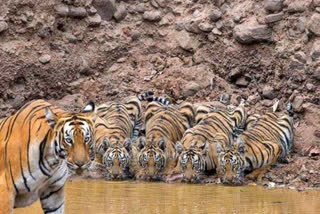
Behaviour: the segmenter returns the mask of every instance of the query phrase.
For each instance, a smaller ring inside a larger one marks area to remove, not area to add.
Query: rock
[[[291,60],[289,67],[291,70],[304,70],[305,66],[304,63],[301,62],[297,60],[292,57],[290,58]]]
[[[200,20],[191,20],[190,22],[186,23],[185,23],[184,27],[185,25],[185,29],[189,32],[195,33],[199,33],[201,32],[199,28]]]
[[[42,38],[46,38],[52,35],[52,31],[53,32],[51,28],[46,26],[45,26],[41,28],[38,33],[38,36]]]
[[[203,22],[198,25],[198,26],[201,31],[208,32],[212,31],[212,30],[214,26],[209,23]]]
[[[255,94],[248,96],[248,97],[247,101],[252,105],[254,105],[261,100],[261,98],[259,94],[260,93],[255,93]]]
[[[255,42],[270,41],[271,41],[272,34],[272,30],[266,25],[262,25],[255,22],[248,21],[250,22],[245,22],[239,25],[235,26],[233,33],[235,40],[242,44],[250,44]]]
[[[45,54],[39,57],[39,62],[43,63],[41,64],[46,64],[50,62],[51,58],[51,56],[47,54]]]
[[[281,13],[267,15],[265,18],[265,22],[268,23],[272,23],[277,22],[281,20],[282,20],[284,14],[283,12],[279,12]]]
[[[69,15],[69,10],[68,6],[63,4],[60,4],[55,7],[56,13],[60,16],[65,16],[65,17]]]
[[[320,7],[316,7],[315,10],[316,12],[320,13]]]
[[[299,62],[306,63],[307,62],[307,58],[306,54],[302,51],[298,51],[294,56],[294,58],[298,60]]]
[[[308,29],[312,32],[317,36],[320,36],[320,14],[318,13],[314,13],[311,17],[308,23]]]
[[[261,103],[263,106],[267,107],[271,107],[273,105],[273,101],[272,100],[264,99],[266,100],[262,100]]]
[[[302,106],[304,102],[304,98],[301,96],[296,96],[292,102],[293,111],[296,112],[301,112],[303,108],[302,107]]]
[[[88,16],[87,19],[88,25],[91,27],[96,27],[100,25],[102,20],[100,15],[98,14],[96,14],[92,16]]]
[[[69,13],[67,14],[71,17],[78,18],[83,18],[87,16],[87,12],[85,8],[83,7],[75,7],[71,6],[69,9]]]
[[[222,13],[220,9],[218,8],[213,8],[210,15],[209,14],[210,20],[215,22],[219,20],[222,16]]]
[[[249,83],[249,81],[244,77],[240,77],[240,78],[236,80],[235,84],[240,87],[247,87]]]
[[[274,12],[282,10],[283,6],[283,0],[264,0],[264,7],[267,11]]]
[[[237,79],[241,77],[242,73],[240,69],[236,67],[237,68],[232,69],[228,76],[228,80],[231,82],[235,82]]]
[[[313,0],[313,5],[316,7],[320,7],[320,0]]]
[[[311,55],[312,60],[315,61],[319,60],[320,58],[320,39],[319,41],[315,41],[313,44],[310,55]]]
[[[118,22],[122,20],[126,17],[127,13],[126,6],[124,4],[120,4],[117,9],[114,15],[114,17]]]
[[[0,21],[0,33],[3,32],[8,29],[8,24],[4,21]]]
[[[111,20],[114,15],[116,11],[116,7],[115,0],[94,0],[93,3],[93,5],[96,9],[102,20],[106,20],[107,21]]]
[[[216,28],[215,27],[212,31],[213,34],[216,35],[222,35],[222,32],[220,31]]]
[[[61,99],[53,102],[53,104],[58,106],[62,108],[67,110],[69,109],[72,111],[77,111],[82,110],[82,109],[85,105],[85,101],[84,103],[85,98],[83,95],[79,94],[74,94],[70,95],[67,95],[65,96]],[[70,109],[71,108],[73,109]]]
[[[287,11],[290,13],[299,13],[304,12],[307,8],[306,2],[304,1],[292,1],[288,6]]]
[[[197,83],[193,81],[191,81],[187,83],[182,90],[182,93],[184,97],[189,97],[195,95],[200,89],[201,91],[201,86]]]
[[[162,16],[161,17],[161,12],[159,11],[146,11],[145,13],[144,11],[143,18],[143,19],[149,21],[153,22],[157,22],[161,20]]]
[[[179,45],[182,49],[192,52],[195,52],[199,45],[199,43],[197,39],[193,38],[185,31],[180,31],[176,39]]]
[[[10,104],[11,104],[14,109],[19,109],[24,104],[25,98],[21,95],[17,95]]]
[[[314,72],[312,76],[314,79],[320,81],[320,67],[318,67]]]
[[[77,42],[77,38],[72,34],[71,33],[67,33],[66,32],[65,37],[68,41],[68,42],[73,43],[73,44]]]
[[[82,56],[79,60],[79,65],[78,67],[80,74],[89,75],[94,73],[92,72],[90,72],[90,67],[88,61],[83,57]]]
[[[310,83],[307,83],[306,86],[307,90],[311,92],[314,91],[314,85]]]
[[[271,100],[275,98],[276,96],[276,95],[275,91],[273,87],[269,85],[266,85],[262,90],[262,95],[263,97]]]

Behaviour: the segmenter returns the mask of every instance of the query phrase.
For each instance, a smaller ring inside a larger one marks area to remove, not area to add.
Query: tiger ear
[[[176,145],[175,147],[178,154],[181,154],[183,150],[183,147],[180,141],[178,141],[177,140]]]
[[[89,115],[93,118],[92,119],[94,123],[96,119],[96,110],[94,102],[92,102],[92,101],[88,103],[82,111],[82,113],[84,113]]]
[[[146,141],[145,137],[139,137],[137,141],[138,145],[137,146],[138,151],[140,151],[145,147]]]
[[[104,138],[102,143],[102,147],[105,152],[107,150],[109,146],[109,142],[107,138]]]
[[[124,145],[125,149],[129,152],[131,151],[132,147],[132,143],[131,138],[130,140],[129,138],[125,140]]]
[[[52,129],[54,128],[56,124],[58,119],[56,115],[53,113],[49,107],[46,107],[45,112],[45,116],[49,125]]]
[[[163,151],[165,151],[166,147],[166,141],[162,139],[158,142],[158,144],[159,148]]]

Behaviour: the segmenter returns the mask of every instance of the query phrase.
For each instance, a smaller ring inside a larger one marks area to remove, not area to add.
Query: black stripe
[[[43,208],[45,214],[54,212],[61,208],[64,204],[64,202],[61,204],[56,208],[51,209],[49,208]]]
[[[36,180],[36,178],[32,175],[30,163],[29,152],[30,144],[31,138],[30,140],[31,136],[30,138],[31,134],[31,120],[29,120],[28,136],[27,147],[27,161],[28,169],[30,176],[34,179],[32,180]]]
[[[49,132],[47,132],[46,136],[44,138],[41,142],[39,148],[39,155],[40,153],[39,162],[39,166],[42,173],[48,177],[50,177],[50,173],[49,175],[50,170],[45,166],[44,159],[44,150],[46,146],[48,136]]]
[[[56,190],[51,192],[43,197],[40,198],[40,200],[45,200],[52,196],[54,194],[59,192],[64,186],[65,185],[62,186]]]
[[[30,192],[30,189],[27,183],[27,179],[24,174],[22,164],[21,153],[21,149],[19,149],[19,153],[20,163],[20,168],[22,176],[24,183],[25,186],[28,192]]]
[[[9,166],[11,179],[15,189],[17,195],[18,193],[19,195],[19,191],[15,183],[12,172],[11,163],[9,159]]]

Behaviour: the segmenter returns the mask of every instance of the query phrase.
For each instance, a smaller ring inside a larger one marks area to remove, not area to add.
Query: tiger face
[[[55,154],[62,159],[66,159],[69,170],[71,170],[71,173],[75,172],[80,175],[84,170],[88,169],[94,159],[94,151],[95,141],[93,135],[94,124],[95,118],[95,107],[93,103],[89,103],[85,108],[82,113],[77,114],[59,115],[54,114],[50,109],[51,108],[46,108],[46,118],[48,123],[53,130],[54,140],[54,146]]]
[[[217,171],[222,183],[224,184],[235,185],[241,185],[243,182],[244,177],[245,161],[244,162],[245,158],[244,156],[245,152],[244,144],[245,143],[241,142],[239,143],[235,143],[230,146],[223,148],[220,144],[216,144],[216,148],[218,156],[218,164]]]
[[[187,149],[183,148],[183,146],[178,142],[176,146],[177,147],[177,151],[181,154],[179,156],[178,163],[179,169],[183,175],[183,177],[182,181],[196,183],[200,181],[201,177],[205,170],[206,166],[206,160],[208,153],[208,142],[201,143],[199,142],[193,142],[193,144]]]
[[[125,179],[130,176],[129,173],[129,166],[131,159],[131,147],[132,143],[130,139],[126,139],[124,143],[114,142],[116,143],[110,143],[108,139],[105,138],[103,141],[104,149],[105,147],[105,152],[102,158],[102,162],[105,166],[108,171],[107,178],[110,179]]]
[[[158,141],[155,140],[146,144],[146,140],[143,136],[138,139],[138,146],[137,150],[139,151],[138,158],[138,162],[139,166],[142,170],[141,176],[140,178],[144,180],[159,180],[161,177],[161,173],[164,169],[166,165],[166,142],[164,139],[156,140]]]

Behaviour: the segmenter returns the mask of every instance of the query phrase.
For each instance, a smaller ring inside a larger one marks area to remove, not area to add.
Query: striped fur
[[[215,145],[217,142],[221,143],[228,144],[230,140],[230,136],[234,128],[238,128],[243,126],[246,120],[246,111],[243,104],[231,111],[225,110],[221,110],[207,114],[196,126],[187,130],[183,136],[181,143],[178,147],[180,147],[181,154],[180,154],[178,163],[176,168],[173,172],[173,174],[182,173],[185,181],[192,182],[198,182],[204,173],[211,173],[215,171],[217,164],[217,155],[215,149]]]
[[[94,112],[94,104],[90,104],[85,108],[84,113],[73,114],[67,113],[50,105],[50,104],[42,100],[37,100],[25,105],[12,116],[5,118],[0,121],[0,196],[1,200],[0,213],[12,213],[13,207],[23,207],[28,206],[40,198],[40,200],[44,213],[64,213],[64,184],[68,176],[68,172],[80,174],[89,167],[94,156],[94,138],[93,134],[95,113]]]
[[[139,137],[137,148],[139,152],[138,157],[138,171],[136,175],[137,179],[153,179],[157,180],[161,178],[163,174],[166,174],[169,170],[174,168],[176,164],[177,154],[175,148],[175,143],[180,140],[186,130],[192,126],[194,122],[194,113],[192,104],[188,103],[182,103],[179,107],[171,105],[167,106],[157,102],[151,102],[147,107],[145,115],[146,137]]]
[[[288,114],[267,113],[262,116],[254,116],[259,119],[248,129],[239,136],[231,146],[227,147],[220,147],[218,144],[219,173],[223,183],[239,185],[243,183],[244,172],[251,172],[247,177],[250,179],[256,179],[260,182],[265,172],[280,158],[284,158],[290,151],[292,147],[294,134],[293,131],[293,118],[292,107],[289,103],[287,110]]]

